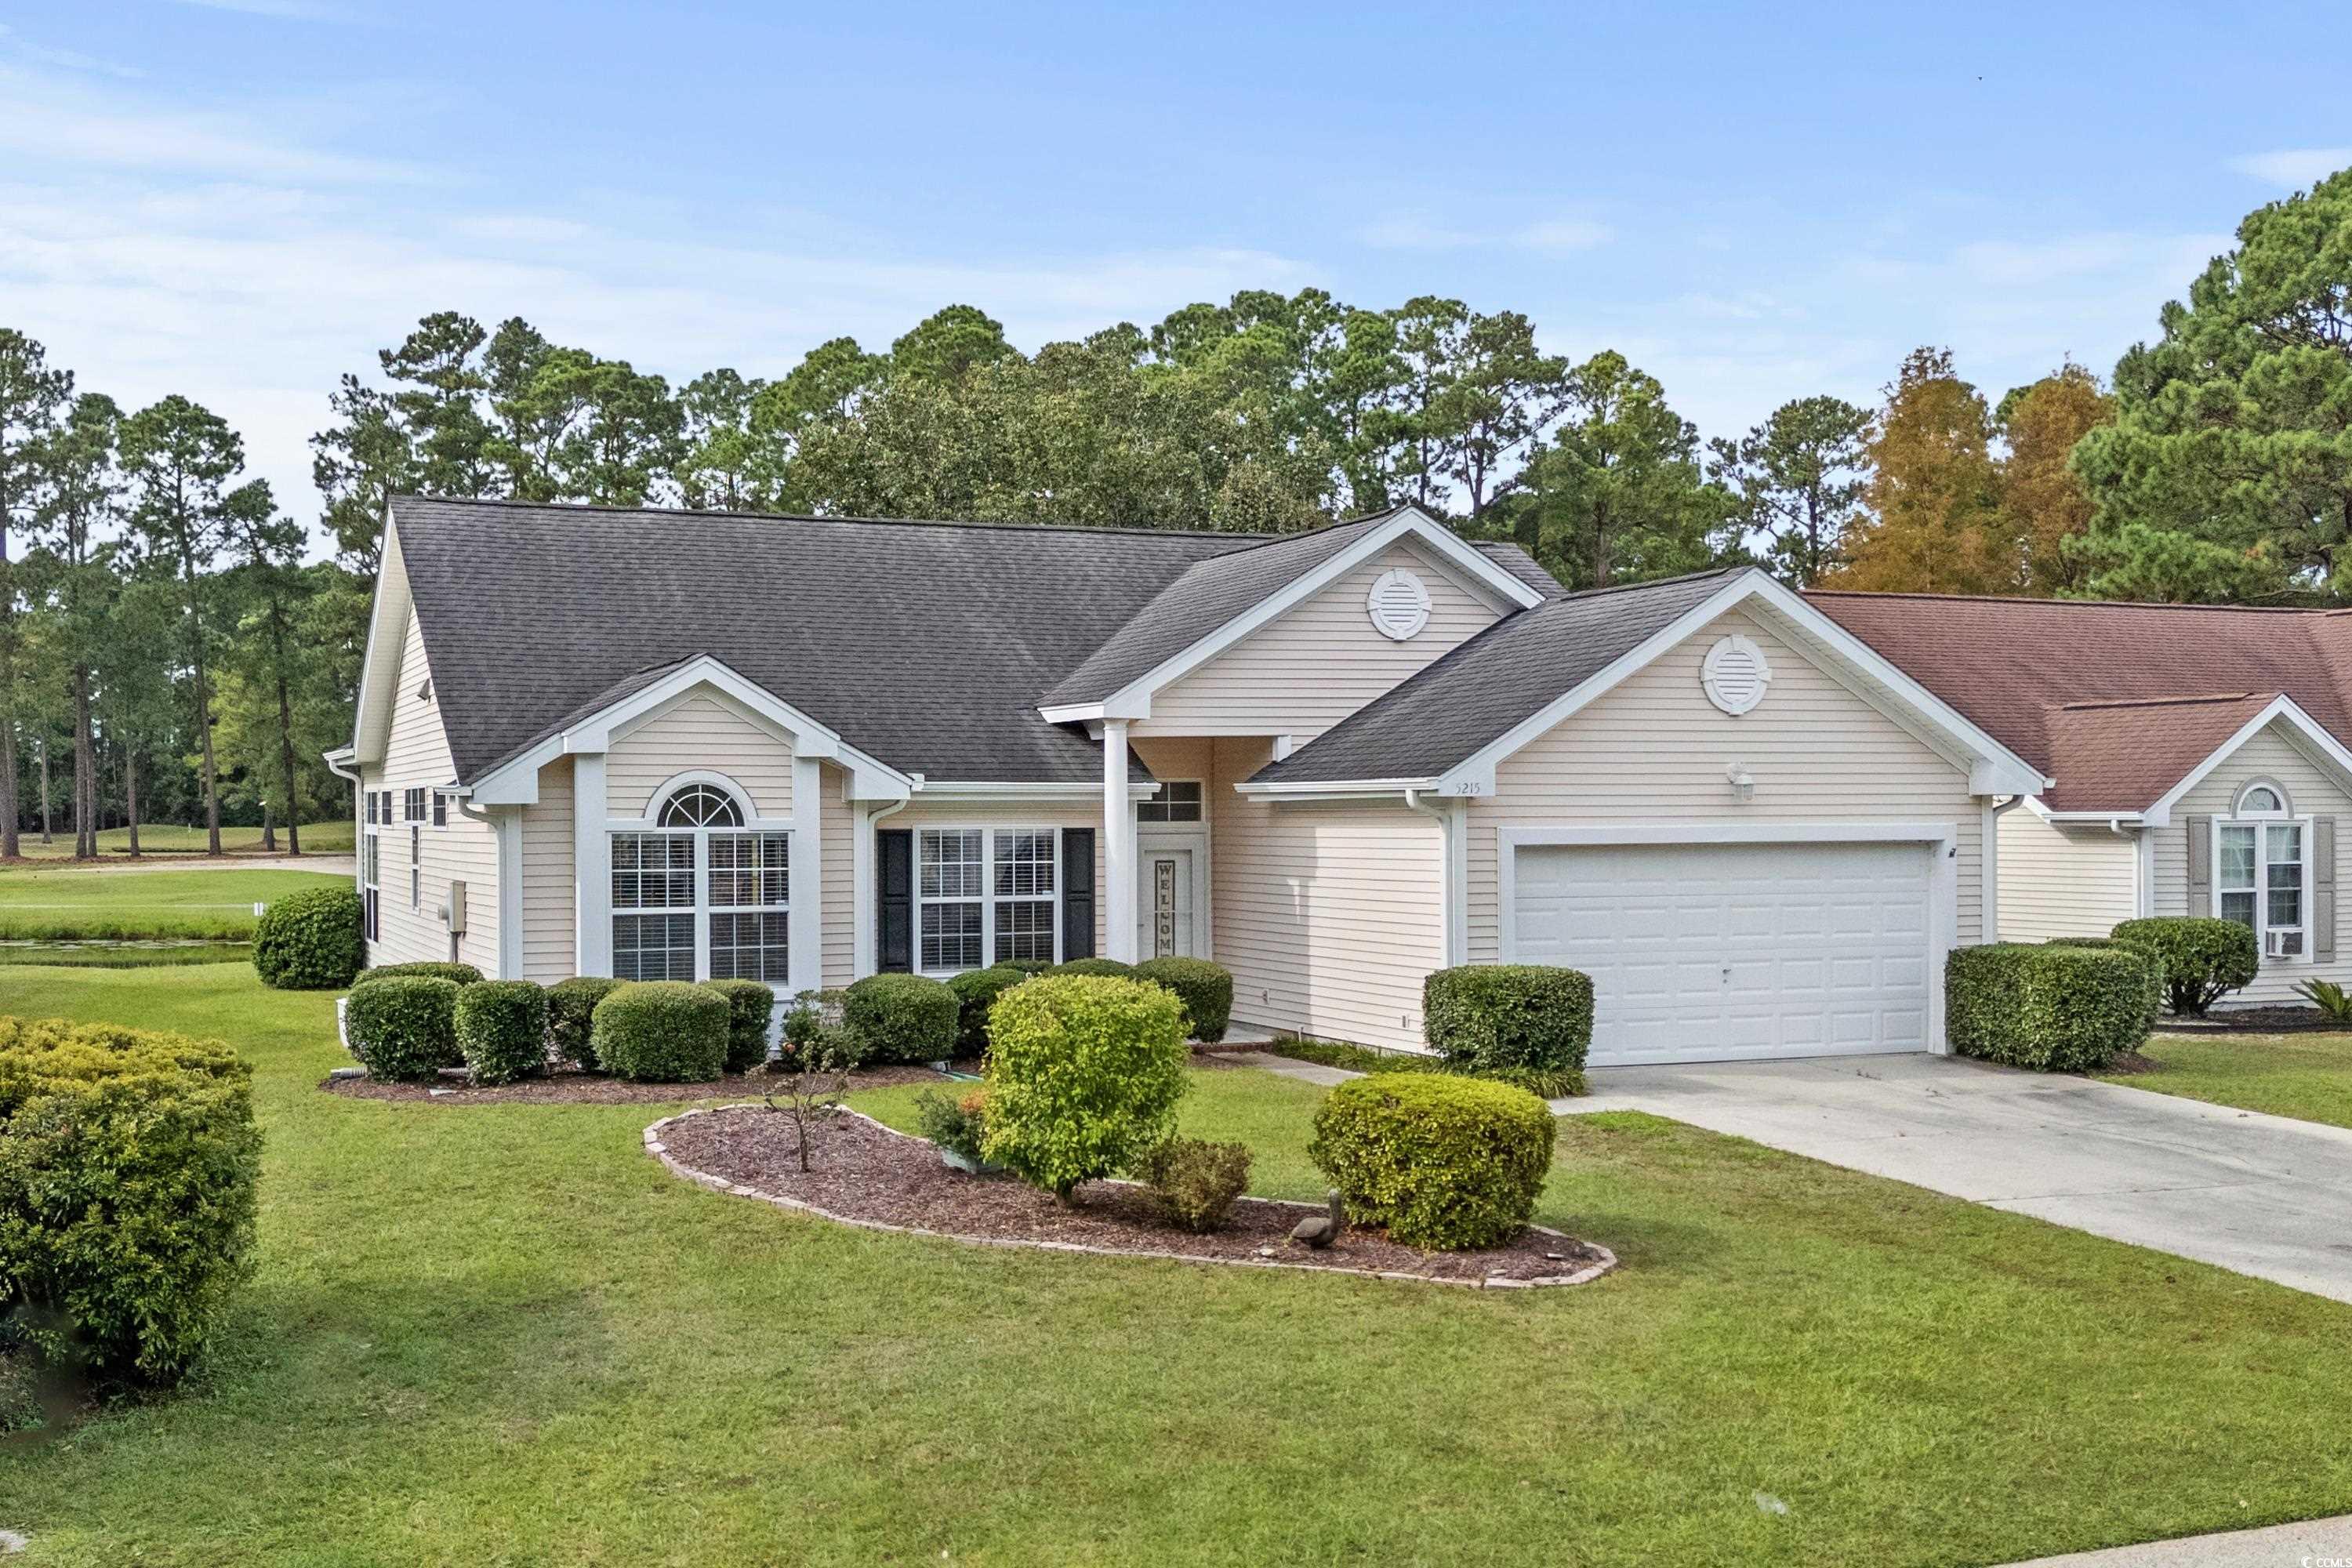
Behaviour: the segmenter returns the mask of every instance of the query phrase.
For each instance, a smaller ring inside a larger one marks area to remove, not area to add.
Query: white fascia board
[[[1758,568],[1733,577],[1717,593],[1441,776],[1435,786],[1440,794],[1471,795],[1493,793],[1497,764],[1602,696],[1730,610],[1754,600],[1793,632],[1886,693],[1969,762],[1972,795],[2033,795],[2052,785],[2049,779],[1864,643]]]
[[[1075,802],[1096,802],[1103,798],[1102,785],[1092,783],[1039,782],[922,781],[915,794],[924,803],[972,803],[994,800],[1024,802],[1066,800]],[[1158,781],[1129,781],[1129,794],[1131,800],[1145,801],[1157,795],[1163,786]]]
[[[1386,797],[1402,798],[1411,793],[1433,793],[1438,781],[1429,778],[1319,782],[1273,781],[1263,783],[1244,781],[1233,785],[1235,793],[1246,798],[1277,801],[1322,800],[1349,800]]]
[[[1516,609],[1530,608],[1544,602],[1541,594],[1498,566],[1439,521],[1417,508],[1407,507],[1364,536],[1099,702],[1040,708],[1040,714],[1052,723],[1106,719],[1149,719],[1151,695],[1269,624],[1396,542],[1410,539],[1465,577],[1482,592]]]
[[[835,762],[850,774],[849,799],[906,799],[916,788],[916,780],[842,741],[835,731],[777,698],[712,656],[703,655],[641,689],[614,702],[557,735],[551,736],[478,780],[471,788],[479,804],[536,805],[538,769],[565,754],[604,754],[615,737],[634,722],[706,685],[730,698],[787,738],[796,756]]]
[[[2147,826],[2168,826],[2174,807],[2194,788],[2258,733],[2273,722],[2284,721],[2289,725],[2293,739],[2316,763],[2336,770],[2340,783],[2352,786],[2352,753],[2293,700],[2282,693],[2201,761],[2174,786],[2139,815]]]
[[[399,544],[395,522],[388,510],[354,714],[353,738],[349,750],[355,765],[381,762],[390,730],[392,710],[397,700],[397,691],[389,689],[394,676],[387,666],[398,659],[413,603]],[[381,723],[376,721],[377,709],[382,709]]]

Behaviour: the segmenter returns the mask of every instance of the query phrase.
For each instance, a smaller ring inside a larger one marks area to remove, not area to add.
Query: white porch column
[[[1104,765],[1104,855],[1103,916],[1106,939],[1104,956],[1129,964],[1137,961],[1137,867],[1136,816],[1129,796],[1129,720],[1105,720],[1102,737]]]
[[[576,973],[583,976],[612,975],[612,943],[610,840],[604,754],[583,752],[572,755],[573,779]]]
[[[795,756],[794,767],[788,923],[788,986],[793,993],[821,988],[824,881],[822,812],[850,809],[845,804],[823,799],[821,763],[814,757]]]

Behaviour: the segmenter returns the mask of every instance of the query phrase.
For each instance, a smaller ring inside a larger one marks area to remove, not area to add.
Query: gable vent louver
[[[1384,573],[1374,582],[1368,597],[1368,614],[1376,629],[1392,641],[1409,640],[1425,627],[1430,617],[1432,600],[1426,585],[1418,575],[1401,567]]]
[[[1763,700],[1772,674],[1760,648],[1749,638],[1735,635],[1718,638],[1706,654],[1701,668],[1702,686],[1712,704],[1727,714],[1740,716],[1755,709]]]

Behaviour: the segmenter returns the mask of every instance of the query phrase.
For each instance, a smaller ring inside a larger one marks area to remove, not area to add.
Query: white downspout
[[[1445,967],[1457,967],[1467,963],[1466,879],[1466,831],[1463,820],[1464,802],[1448,799],[1433,805],[1422,800],[1423,791],[1409,788],[1403,793],[1406,806],[1437,821],[1441,834],[1443,952]]]
[[[1981,921],[1982,941],[1989,943],[1999,942],[1999,910],[1998,849],[1999,818],[2025,803],[2025,795],[2011,795],[2003,802],[1987,805],[1983,813],[1982,831],[1984,841],[1980,850],[1983,911]]]

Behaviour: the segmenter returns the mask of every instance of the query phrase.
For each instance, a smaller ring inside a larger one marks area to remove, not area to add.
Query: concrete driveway
[[[1908,1055],[1774,1062],[1591,1069],[1590,1097],[1552,1102],[1562,1114],[1637,1109],[1851,1168],[2249,1274],[2340,1300],[2352,1301],[2352,1131],[2074,1078],[2028,1073],[1956,1058]]]

